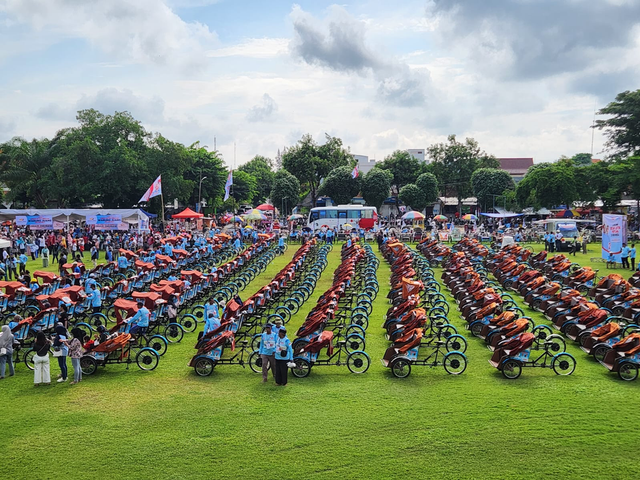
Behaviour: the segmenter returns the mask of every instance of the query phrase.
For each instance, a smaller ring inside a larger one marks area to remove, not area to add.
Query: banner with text
[[[86,221],[87,225],[94,226],[95,229],[100,230],[118,230],[122,222],[122,215],[93,215],[86,217]]]
[[[15,221],[17,226],[23,226],[28,227],[32,230],[49,230],[53,229],[53,221],[51,216],[39,216],[16,216]]]
[[[626,242],[626,217],[622,215],[617,215],[603,214],[602,239],[602,258],[608,260],[612,260],[616,262],[621,262],[621,258],[622,244]]]

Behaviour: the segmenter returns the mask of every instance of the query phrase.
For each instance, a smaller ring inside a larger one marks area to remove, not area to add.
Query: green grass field
[[[448,376],[442,368],[415,367],[407,380],[395,379],[379,362],[387,346],[380,324],[387,309],[390,269],[383,259],[378,272],[380,287],[367,333],[367,350],[373,361],[366,375],[351,375],[346,367],[317,367],[306,380],[291,378],[286,388],[261,383],[261,376],[239,366],[220,366],[209,378],[198,378],[187,364],[194,352],[195,332],[171,347],[155,372],[141,372],[136,366],[110,365],[75,386],[64,384],[33,388],[33,374],[19,363],[15,377],[2,380],[0,387],[2,401],[0,463],[3,478],[140,478],[264,479],[339,478],[501,478],[636,478],[639,462],[633,452],[640,439],[634,413],[640,406],[639,383],[623,383],[573,345],[567,348],[579,361],[574,375],[561,378],[548,369],[525,369],[520,379],[510,382],[488,364],[491,352],[465,330],[453,302],[449,319],[468,339],[468,369],[460,376]],[[335,248],[312,297],[291,320],[290,339],[318,298],[331,284],[332,274],[339,263],[339,248]],[[292,248],[278,258],[242,292],[245,299],[270,279],[292,258]],[[575,259],[585,264],[599,253],[597,246],[590,246],[591,253]],[[538,324],[544,317],[525,308]],[[52,357],[52,375],[59,373]]]

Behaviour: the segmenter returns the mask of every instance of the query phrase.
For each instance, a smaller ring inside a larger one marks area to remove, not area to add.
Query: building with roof
[[[358,164],[358,171],[360,176],[364,175],[370,171],[374,167],[376,163],[376,159],[369,159],[369,157],[365,155],[352,155],[357,160]]]
[[[424,149],[407,149],[406,151],[414,158],[415,158],[421,162],[425,163],[425,156],[426,150]]]
[[[497,158],[500,164],[500,168],[508,172],[514,181],[516,184],[523,178],[527,171],[534,163],[533,158]]]

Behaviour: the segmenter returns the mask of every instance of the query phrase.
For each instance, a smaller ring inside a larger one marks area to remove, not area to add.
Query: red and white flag
[[[162,194],[161,174],[152,184],[139,201],[139,203],[149,201],[149,199]]]
[[[356,165],[351,173],[352,178],[356,179],[359,175],[358,165]]]

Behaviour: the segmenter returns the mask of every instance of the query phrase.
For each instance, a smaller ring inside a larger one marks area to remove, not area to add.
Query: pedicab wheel
[[[23,310],[23,317],[26,318],[32,316],[34,316],[38,314],[40,310],[37,306],[33,305],[27,305]]]
[[[244,287],[245,289],[247,283],[244,279],[243,277],[239,277],[235,279],[235,283],[237,284],[239,290],[244,290]]]
[[[154,350],[159,356],[163,356],[166,352],[168,347],[168,341],[163,337],[159,335],[154,335],[148,339],[146,346]]]
[[[108,321],[107,317],[102,313],[97,312],[99,313],[93,313],[90,315],[88,323],[93,326],[106,325]]]
[[[190,314],[184,314],[180,319],[179,323],[186,332],[192,332],[196,330],[198,323],[197,319],[194,315]]]
[[[470,326],[470,330],[472,335],[476,337],[480,337],[483,328],[483,324],[479,321],[474,321]]]
[[[213,360],[209,358],[203,357],[199,357],[201,358],[196,359],[194,366],[194,370],[197,375],[203,377],[210,376],[214,370],[215,364]]]
[[[553,354],[557,354],[566,352],[566,342],[561,336],[557,335],[551,335],[546,341],[547,347],[546,345],[547,350]]]
[[[298,352],[307,346],[309,343],[308,341],[301,339],[297,339],[292,342],[292,348],[294,352],[294,353]]]
[[[352,334],[347,336],[346,340],[345,347],[348,353],[353,353],[357,351],[362,351],[365,349],[366,345],[365,339],[361,336],[357,334]]]
[[[347,358],[347,364],[348,368],[351,373],[360,374],[365,373],[368,369],[370,365],[370,359],[368,355],[363,351],[356,351],[350,353]]]
[[[638,375],[638,365],[631,362],[626,361],[621,363],[619,367],[618,374],[619,378],[625,381],[633,381],[637,379]]]
[[[89,336],[90,338],[93,333],[93,329],[89,324],[82,322],[81,323],[77,323],[74,328],[83,330],[85,336]]]
[[[251,340],[250,347],[252,351],[259,350],[261,341],[261,334],[254,334]]]
[[[159,362],[159,356],[157,352],[153,349],[148,347],[144,347],[138,352],[136,356],[136,362],[138,366],[141,370],[149,371],[154,370],[157,366]]]
[[[171,323],[166,326],[164,332],[164,336],[169,343],[177,343],[181,341],[184,335],[184,330],[181,324],[175,323]]]
[[[531,304],[531,308],[535,310],[539,310],[542,303],[542,300],[538,298],[534,298]]]
[[[291,318],[292,313],[291,312],[286,306],[280,305],[275,310],[275,314],[279,315],[282,319],[285,324],[288,323]]]
[[[462,353],[466,352],[467,348],[467,344],[466,339],[461,335],[455,334],[448,337],[445,342],[445,347],[448,352],[458,352]]]
[[[290,311],[292,315],[298,312],[300,305],[300,304],[296,298],[290,297],[285,301],[284,306]]]
[[[467,362],[466,358],[464,354],[460,352],[449,352],[444,356],[443,365],[445,370],[448,374],[455,375],[460,375],[466,370]]]
[[[408,358],[404,357],[400,357],[392,360],[390,366],[391,370],[393,374],[396,378],[405,378],[409,376],[411,372],[411,362]]]
[[[28,350],[24,355],[24,362],[28,369],[33,370],[35,369],[33,357],[37,354],[35,350]]]
[[[95,373],[97,369],[97,363],[95,359],[91,356],[83,356],[80,360],[80,365],[83,375],[91,375]]]
[[[449,337],[457,334],[457,329],[452,325],[447,323],[447,324],[435,326],[436,332],[439,338],[449,338]]]
[[[368,326],[369,321],[367,316],[361,313],[356,313],[358,314],[353,315],[351,319],[352,324],[358,325],[359,326],[364,330],[366,330]]]
[[[352,324],[348,326],[347,325],[346,332],[347,337],[352,334],[357,334],[364,338],[365,334],[365,329],[360,325],[356,324]]]
[[[532,333],[536,336],[534,341],[536,346],[539,347],[544,344],[545,341],[553,335],[553,331],[549,326],[545,325],[538,325],[533,329]]]
[[[198,322],[202,322],[204,319],[204,306],[202,305],[195,305],[190,309],[189,313],[194,316]]]
[[[250,355],[248,360],[251,370],[255,373],[261,373],[262,371],[262,359],[258,351],[253,351]]]
[[[604,361],[605,354],[612,348],[605,344],[600,344],[602,345],[596,345],[593,349],[592,356],[593,354],[594,359],[600,362]]]
[[[116,323],[117,321],[116,314],[115,316],[116,311],[115,307],[111,304],[105,311],[105,315],[109,323]]]
[[[554,371],[557,375],[571,375],[574,371],[576,366],[576,362],[574,358],[569,354],[565,353],[561,353],[553,357],[551,365]],[[636,377],[637,375],[637,367],[636,369]]]
[[[503,362],[502,367],[502,373],[505,378],[510,379],[517,379],[521,375],[522,371],[522,367],[521,363],[517,360],[513,359],[508,359]]]
[[[295,363],[295,366],[291,368],[291,371],[294,376],[298,378],[304,378],[308,376],[310,372],[311,368],[311,364],[306,360],[302,358],[294,358],[293,362]]]

